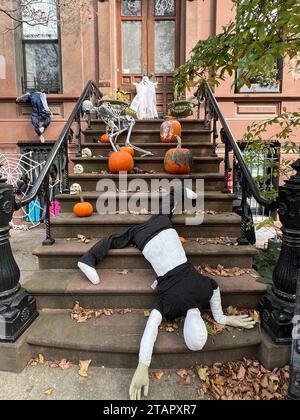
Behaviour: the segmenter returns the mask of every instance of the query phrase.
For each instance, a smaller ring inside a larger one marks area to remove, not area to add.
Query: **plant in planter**
[[[127,92],[116,90],[114,93],[107,95],[100,101],[99,105],[103,104],[104,103],[109,103],[112,107],[118,111],[120,111],[122,114],[131,116],[134,118],[138,117],[137,116],[135,112],[130,107],[127,96]]]
[[[194,113],[195,104],[192,102],[185,99],[181,99],[179,100],[175,100],[168,105],[168,108],[171,116],[178,118],[185,118],[193,115]]]

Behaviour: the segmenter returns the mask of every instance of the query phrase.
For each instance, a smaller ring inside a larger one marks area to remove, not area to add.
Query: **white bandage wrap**
[[[223,312],[221,300],[221,295],[220,290],[219,288],[214,291],[213,296],[210,301],[210,306],[213,317],[216,322],[223,325],[226,325],[226,317]]]
[[[154,347],[158,334],[159,328],[162,322],[162,316],[159,311],[155,309],[151,313],[146,326],[141,342],[140,346],[139,363],[142,363],[149,367],[151,363],[152,356]]]
[[[181,265],[187,262],[187,258],[182,244],[176,230],[172,229],[168,229],[161,232],[148,242],[143,251],[143,256],[149,261],[157,275],[159,277],[163,276],[172,270]]]

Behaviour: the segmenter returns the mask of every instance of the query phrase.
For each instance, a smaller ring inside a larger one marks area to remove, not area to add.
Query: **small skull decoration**
[[[83,158],[90,158],[94,155],[92,155],[92,151],[89,148],[85,148],[83,149],[81,154]]]
[[[93,104],[90,100],[86,100],[83,102],[82,109],[84,113],[90,113],[92,112],[94,107],[93,108]]]
[[[74,166],[74,174],[82,174],[84,173],[84,169],[82,165],[78,164]]]
[[[82,193],[82,189],[80,185],[81,184],[76,183],[74,184],[70,187],[70,194],[73,195],[80,195]]]

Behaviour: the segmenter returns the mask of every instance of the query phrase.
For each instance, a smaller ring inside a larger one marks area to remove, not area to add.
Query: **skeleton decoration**
[[[82,174],[84,173],[84,169],[82,165],[78,164],[74,166],[74,174]]]
[[[91,158],[93,156],[92,152],[89,148],[85,148],[81,151],[83,152],[81,153],[83,158]]]
[[[130,107],[132,109],[136,112],[139,119],[142,120],[150,119],[154,119],[158,118],[158,114],[156,106],[156,93],[157,83],[151,82],[148,76],[144,76],[140,83],[133,83],[136,88],[137,94],[132,103]]]
[[[132,133],[133,128],[135,124],[135,120],[133,117],[126,115],[122,115],[123,110],[118,110],[111,106],[109,102],[103,102],[101,106],[98,107],[94,106],[92,102],[86,99],[83,104],[82,109],[85,114],[95,113],[98,119],[102,120],[106,125],[109,136],[109,140],[113,150],[118,152],[118,147],[117,142],[120,135],[127,132],[127,136],[125,145],[130,147],[143,155],[141,156],[153,156],[153,153],[140,148],[132,144],[130,140]]]
[[[70,187],[70,194],[73,195],[80,195],[82,192],[82,186],[81,188],[80,184],[76,183],[74,184]]]

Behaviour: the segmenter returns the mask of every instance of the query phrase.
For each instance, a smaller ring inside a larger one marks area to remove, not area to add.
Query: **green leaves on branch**
[[[295,61],[294,66],[300,63],[300,17],[300,0],[232,0],[236,11],[236,19],[223,28],[222,33],[204,40],[199,40],[191,53],[191,57],[185,64],[175,71],[175,92],[178,97],[184,94],[186,88],[197,86],[205,78],[213,88],[228,76],[238,73],[238,87],[245,85],[250,86],[252,78],[265,85],[272,85],[276,83],[277,69],[278,60],[289,58]]]

